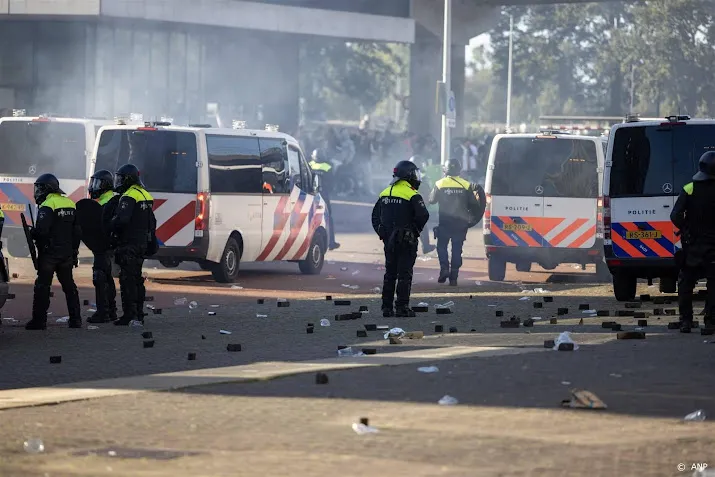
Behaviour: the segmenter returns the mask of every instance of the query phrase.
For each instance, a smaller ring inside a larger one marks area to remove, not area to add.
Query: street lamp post
[[[451,89],[451,40],[452,0],[444,0],[444,27],[443,50],[443,82],[448,96]],[[446,110],[442,114],[441,135],[441,163],[444,165],[450,158],[450,129],[448,123],[448,119]]]
[[[510,19],[508,52],[508,68],[507,91],[506,120],[506,126],[507,132],[510,128],[511,124],[511,107],[512,91],[513,47],[513,15],[510,15],[509,18]]]

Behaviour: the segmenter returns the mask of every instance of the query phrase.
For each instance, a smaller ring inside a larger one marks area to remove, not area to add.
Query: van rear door
[[[678,190],[674,187],[674,133],[680,126],[643,125],[617,128],[613,137],[613,151],[611,159],[610,182],[610,191],[612,231],[611,235],[614,255],[620,258],[668,258],[674,256],[676,238],[670,216]]]
[[[198,184],[198,174],[197,135],[191,131],[179,131],[145,127],[134,129],[125,128],[113,129],[105,129],[101,134],[97,149],[95,171],[104,169],[115,172],[122,164],[133,163],[140,171],[144,187],[154,196],[154,207],[157,224],[156,236],[162,247],[187,247],[193,244],[194,238]]]
[[[556,140],[550,144],[548,157],[543,158],[549,167],[544,174],[543,182],[544,194],[544,222],[550,229],[544,233],[544,247],[580,249],[592,248],[595,244],[596,234],[598,184],[598,144],[595,140],[564,136],[556,136]]]

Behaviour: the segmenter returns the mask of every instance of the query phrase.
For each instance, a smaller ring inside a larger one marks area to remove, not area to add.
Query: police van
[[[130,125],[117,125],[101,128],[97,140],[93,160],[92,172],[103,169],[114,171],[123,164],[132,163],[138,167],[145,187],[153,195],[157,229],[156,233],[160,246],[157,258],[165,267],[175,267],[184,262],[197,262],[203,269],[211,271],[216,281],[226,283],[236,281],[240,262],[295,261],[304,274],[320,274],[327,246],[326,220],[327,208],[319,193],[319,179],[314,178],[297,140],[268,126],[265,130],[247,130],[242,122],[234,120],[234,129],[212,128],[208,125],[174,126],[167,122],[146,123],[142,126]]]
[[[660,292],[675,293],[678,271],[675,264],[675,254],[681,247],[678,231],[670,221],[670,213],[683,186],[692,181],[692,176],[697,172],[700,155],[715,148],[715,120],[699,120],[684,116],[671,116],[667,118],[641,120],[635,117],[627,118],[626,122],[612,126],[605,167],[602,203],[603,208],[604,252],[607,265],[613,277],[614,294],[617,300],[626,301],[635,298],[638,279],[659,279]]]
[[[29,252],[21,224],[20,213],[28,214],[28,204],[35,208],[33,189],[36,178],[43,173],[52,173],[59,179],[62,189],[72,200],[77,201],[86,197],[86,183],[90,166],[90,159],[95,143],[96,133],[102,126],[112,124],[112,121],[61,117],[53,117],[48,115],[29,117],[21,110],[15,110],[12,117],[0,117],[0,207],[5,215],[4,241],[9,253],[16,257],[28,257]]]
[[[602,241],[597,235],[597,206],[607,141],[604,137],[580,136],[554,131],[544,131],[540,133],[496,135],[492,144],[488,161],[485,190],[487,199],[483,228],[490,281],[501,281],[505,279],[507,263],[515,263],[517,271],[529,272],[534,262],[548,271],[564,263],[580,264],[585,270],[586,264],[595,264],[599,276],[607,275],[602,252]]]

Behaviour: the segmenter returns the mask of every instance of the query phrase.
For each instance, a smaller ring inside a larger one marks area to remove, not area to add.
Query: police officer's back
[[[483,217],[486,199],[483,189],[479,186],[474,187],[469,181],[460,177],[461,163],[458,159],[450,159],[444,167],[444,177],[437,181],[430,197],[430,204],[439,204],[439,224],[437,230],[437,247],[440,264],[440,274],[438,282],[443,284],[449,277],[450,285],[456,286],[460,267],[462,266],[462,255],[463,245],[469,228],[477,224]],[[452,257],[450,262],[447,248],[450,240],[452,244]],[[480,195],[479,201],[474,194],[474,189]]]
[[[692,293],[698,278],[707,277],[706,324],[712,327],[715,314],[715,212],[715,151],[709,151],[702,155],[699,161],[699,172],[693,176],[693,182],[684,186],[671,213],[671,221],[681,232],[685,255],[681,269],[679,281],[679,300],[681,331],[689,332],[693,321]]]
[[[429,214],[422,198],[418,192],[421,182],[418,166],[409,161],[400,161],[393,170],[394,178],[390,186],[382,191],[372,211],[372,227],[384,243],[385,263],[385,271],[382,295],[382,306],[383,316],[413,317],[414,313],[409,307],[413,270],[416,258],[418,238],[429,218]],[[393,300],[396,305],[393,312]],[[395,301],[395,291],[398,297]]]
[[[32,237],[36,244],[38,253],[37,262],[37,277],[34,289],[32,320],[25,325],[27,330],[41,330],[46,329],[47,313],[50,303],[50,291],[53,277],[56,273],[66,298],[70,328],[80,328],[82,324],[78,292],[72,276],[72,268],[78,264],[78,250],[82,234],[76,219],[76,207],[74,202],[65,196],[56,177],[51,174],[43,174],[36,180],[34,188],[34,198],[39,207],[35,226],[32,231]]]
[[[88,323],[106,323],[117,319],[116,300],[116,290],[114,280],[112,276],[112,267],[113,253],[110,246],[111,238],[109,229],[119,198],[114,191],[114,176],[109,170],[101,170],[94,173],[90,180],[88,190],[90,197],[101,206],[101,236],[96,242],[93,252],[94,256],[93,265],[93,283],[95,287],[96,305],[97,312],[88,319]]]
[[[332,165],[328,160],[327,155],[323,149],[315,149],[312,153],[309,165],[314,174],[320,176],[320,190],[321,196],[325,202],[328,210],[329,249],[334,250],[339,248],[340,244],[336,242],[331,202],[332,194],[334,190],[334,169]],[[307,183],[305,186],[308,187]]]
[[[113,323],[120,326],[127,326],[132,321],[141,319],[142,310],[139,303],[144,293],[142,271],[145,255],[155,253],[155,250],[150,250],[154,236],[156,224],[153,212],[153,198],[149,192],[145,190],[141,182],[138,169],[133,164],[126,164],[118,169],[115,175],[114,190],[121,195],[110,225],[116,245],[115,260],[121,269],[120,276],[120,283],[122,290],[122,300],[123,316]]]

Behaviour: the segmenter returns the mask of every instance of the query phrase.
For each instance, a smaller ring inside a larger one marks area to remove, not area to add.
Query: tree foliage
[[[715,35],[714,11],[710,0],[648,0],[634,3],[614,2],[530,6],[505,8],[499,22],[491,33],[491,51],[474,51],[473,72],[468,81],[467,108],[479,121],[504,121],[508,60],[509,14],[514,17],[512,116],[515,122],[536,122],[539,115],[573,114],[580,115],[619,116],[629,112],[632,92],[635,112],[650,116],[670,114],[711,115],[715,110]]]

